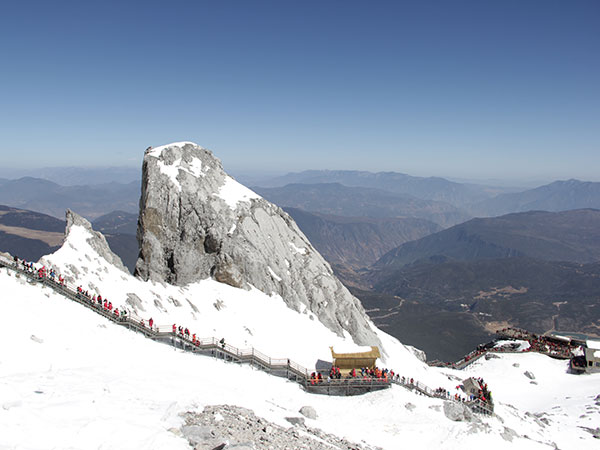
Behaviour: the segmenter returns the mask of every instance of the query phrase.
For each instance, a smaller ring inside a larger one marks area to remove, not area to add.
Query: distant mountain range
[[[587,208],[600,209],[600,182],[585,182],[572,179],[565,181],[556,181],[550,184],[522,192],[501,194],[493,198],[472,205],[469,209],[475,215],[493,216],[507,214],[513,212],[521,212],[533,210],[554,211],[560,211]]]
[[[262,181],[261,186],[267,188],[281,188],[290,184],[322,185],[332,183],[338,183],[348,187],[358,187],[371,188],[421,199],[441,202],[452,205],[470,217],[480,217],[497,216],[515,212],[523,212],[533,210],[554,211],[563,211],[575,209],[590,208],[600,209],[600,182],[587,182],[576,180],[558,181],[532,189],[525,190],[514,187],[498,187],[469,183],[459,183],[436,177],[416,177],[394,172],[382,172],[376,173],[361,171],[329,170],[311,170],[294,173]],[[329,193],[324,191],[324,195]]]
[[[263,181],[262,187],[281,187],[291,184],[314,184],[337,183],[350,187],[365,187],[377,189],[399,194],[407,195],[421,199],[447,203],[459,208],[490,198],[502,192],[510,192],[511,188],[482,186],[482,185],[452,182],[444,178],[436,177],[418,177],[396,172],[381,172],[375,173],[364,171],[338,170],[310,170],[297,173],[293,173]]]
[[[463,222],[471,217],[466,213],[449,204],[430,200],[424,200],[404,194],[399,194],[372,188],[356,187],[348,187],[338,183],[326,183],[324,184],[291,184],[278,188],[272,188],[252,187],[253,190],[268,200],[282,207],[290,207],[323,214],[352,217],[391,218],[414,218],[425,219],[444,227]]]
[[[127,184],[134,182],[140,183],[140,167],[75,167],[52,167],[29,169],[0,168],[0,177],[14,179],[27,177],[32,178],[37,178],[49,181],[65,186],[72,186],[93,185],[114,183]]]
[[[512,188],[497,188],[474,184],[458,183],[435,177],[424,178],[391,172],[376,173],[353,171],[307,171],[265,181],[269,186],[252,188],[257,192],[282,207],[291,207],[317,213],[353,217],[368,217],[417,218],[426,219],[445,227],[461,223],[475,216],[484,217],[531,210],[559,211],[586,208],[600,208],[600,183],[573,180],[556,182],[533,189],[517,192]],[[140,192],[140,180],[135,180],[124,184],[117,182],[97,183],[103,180],[131,178],[133,169],[124,169],[121,175],[117,169],[111,178],[108,169],[95,169],[58,168],[55,176],[65,175],[60,184],[40,178],[0,179],[0,204],[46,213],[61,219],[66,209],[70,208],[91,220],[116,210],[137,214]],[[82,185],[66,185],[75,181],[83,181]],[[281,183],[288,183],[284,186],[270,187]],[[89,175],[89,182],[84,182]]]
[[[27,177],[14,180],[0,180],[0,203],[14,207],[29,210],[36,211],[59,218],[64,217],[65,209],[71,209],[88,218],[92,219],[115,210],[137,213],[139,207],[140,185],[137,181],[126,184],[113,183],[90,186],[62,186],[50,181],[34,178]]]
[[[530,257],[544,260],[567,261],[586,263],[600,260],[600,210],[584,209],[557,213],[538,211],[511,214],[499,217],[474,219],[415,241],[406,243],[384,255],[376,264],[376,268],[397,267],[417,262],[444,262],[448,260],[459,260],[463,261],[512,257]]]

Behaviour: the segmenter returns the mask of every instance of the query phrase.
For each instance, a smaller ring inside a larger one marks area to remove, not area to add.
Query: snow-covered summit
[[[311,315],[341,337],[348,334],[359,345],[381,345],[377,332],[360,304],[334,275],[330,266],[313,247],[288,214],[237,182],[224,171],[220,161],[208,150],[189,142],[182,142],[148,150],[144,157],[138,233],[140,256],[136,265],[136,275],[143,279],[183,286],[210,278],[229,285],[246,289],[257,289],[266,294],[279,296],[293,310]]]

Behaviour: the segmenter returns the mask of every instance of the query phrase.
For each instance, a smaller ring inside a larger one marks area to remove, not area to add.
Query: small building
[[[377,346],[371,346],[371,350],[366,352],[344,353],[336,353],[333,347],[330,347],[333,360],[333,365],[338,367],[342,370],[346,370],[359,369],[363,367],[373,369],[376,365],[376,360],[381,357],[380,352]]]
[[[584,354],[572,358],[570,362],[570,367],[573,372],[578,373],[600,373],[600,341],[592,340],[588,339],[582,349]]]

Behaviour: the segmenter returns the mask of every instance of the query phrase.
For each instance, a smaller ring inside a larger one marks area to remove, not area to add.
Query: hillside
[[[574,331],[600,336],[600,263],[583,264],[566,262],[545,261],[528,258],[501,258],[411,265],[400,268],[388,267],[368,274],[372,292],[362,293],[354,290],[368,309],[373,320],[391,334],[412,344],[416,343],[431,356],[435,354],[439,359],[452,359],[473,345],[477,338],[484,338],[497,329],[510,325],[540,333],[551,331]],[[411,326],[410,317],[415,321]],[[413,333],[416,327],[420,331]]]
[[[295,208],[283,208],[294,220],[313,245],[324,257],[331,264],[336,264],[355,269],[365,267],[375,262],[385,253],[403,243],[417,239],[440,230],[440,226],[423,219],[399,218],[384,218],[346,217],[311,213]]]
[[[135,213],[130,213],[123,211],[113,211],[109,213],[96,218],[92,223],[95,229],[105,234],[107,233],[112,234],[122,234],[135,236],[137,231],[137,225],[138,215]]]
[[[586,209],[554,213],[540,211],[512,214],[494,218],[477,218],[412,242],[407,243],[387,253],[376,263],[375,268],[398,267],[420,261],[432,261],[443,262],[447,260],[467,261],[513,257],[527,257],[551,261],[569,261],[587,263],[600,260],[600,210]]]
[[[25,210],[0,205],[0,251],[8,252],[29,260],[38,260],[41,256],[51,253],[59,248],[63,241],[65,222],[47,215]]]
[[[321,184],[292,184],[279,188],[266,188],[256,187],[252,189],[265,198],[281,207],[291,207],[322,214],[352,217],[389,218],[416,218],[425,219],[444,227],[463,222],[469,218],[467,213],[447,203],[421,199],[403,194],[398,194],[377,189],[360,187],[348,187],[338,183],[325,183]]]
[[[552,212],[586,208],[600,209],[600,182],[586,182],[573,179],[564,181],[557,181],[537,188],[515,193],[504,193],[490,199],[476,203],[468,208],[474,215],[496,216],[509,213],[535,210],[554,211]]]

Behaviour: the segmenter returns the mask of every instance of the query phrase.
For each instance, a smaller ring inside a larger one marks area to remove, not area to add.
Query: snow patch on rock
[[[221,187],[216,195],[225,201],[225,202],[231,209],[235,209],[239,202],[248,202],[253,199],[257,199],[261,198],[260,196],[236,181],[232,177],[227,176],[224,183]]]

